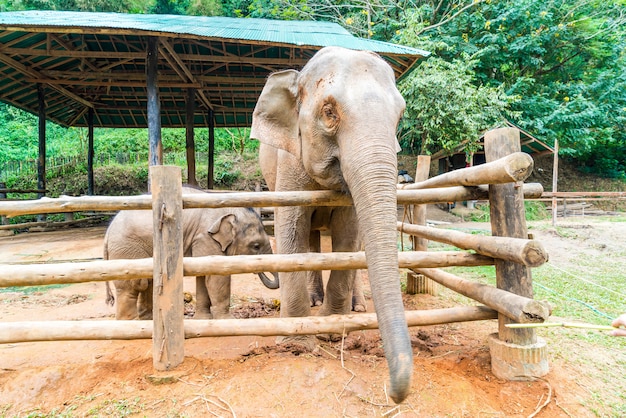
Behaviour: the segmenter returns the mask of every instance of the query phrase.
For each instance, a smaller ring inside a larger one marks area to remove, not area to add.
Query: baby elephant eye
[[[252,244],[253,249],[256,251],[260,250],[261,248],[261,244],[257,242],[256,242]]]

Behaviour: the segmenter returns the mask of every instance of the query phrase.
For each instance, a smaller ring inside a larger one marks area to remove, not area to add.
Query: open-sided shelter
[[[187,127],[187,137],[189,180],[195,182],[193,127],[250,127],[253,108],[270,72],[291,68],[299,69],[322,47],[331,45],[378,52],[393,68],[398,79],[403,76],[428,52],[399,45],[354,37],[338,24],[328,22],[290,21],[212,17],[46,11],[0,12],[0,100],[40,116],[40,150],[39,189],[45,189],[45,120],[51,120],[63,126],[90,127],[89,165],[90,169],[90,193],[93,193],[93,127],[149,128],[151,164],[160,164],[160,127]],[[209,187],[212,186],[212,149],[209,153]]]

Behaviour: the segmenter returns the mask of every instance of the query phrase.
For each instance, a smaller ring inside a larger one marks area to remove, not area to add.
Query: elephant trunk
[[[383,144],[376,144],[370,139],[367,143],[353,148],[358,149],[358,155],[352,154],[342,161],[342,167],[345,179],[354,201],[360,233],[364,244],[373,299],[390,374],[390,397],[398,404],[405,399],[410,389],[412,373],[412,350],[405,317],[398,271],[398,258],[396,225],[397,221],[397,199],[396,195],[397,169],[397,157],[394,149]]]
[[[279,276],[277,272],[272,272],[273,277],[274,275],[274,280],[272,280],[265,275],[265,273],[260,272],[262,273],[257,273],[258,276],[262,283],[269,289],[278,289],[279,287]]]

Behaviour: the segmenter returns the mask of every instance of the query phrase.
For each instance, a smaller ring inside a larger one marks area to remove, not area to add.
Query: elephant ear
[[[297,84],[298,70],[286,70],[274,73],[269,76],[255,107],[253,114],[250,138],[259,140],[263,143],[279,149],[285,150],[299,158],[300,154],[300,142],[298,129]]]
[[[219,243],[222,252],[225,252],[229,246],[233,243],[236,233],[235,226],[236,218],[234,214],[228,214],[221,217],[209,228],[208,233],[215,241]]]

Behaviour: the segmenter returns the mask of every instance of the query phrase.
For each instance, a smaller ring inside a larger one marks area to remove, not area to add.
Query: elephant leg
[[[137,305],[138,299],[138,293],[134,288],[132,281],[123,281],[114,281],[116,296],[116,320],[131,320],[138,319]]]
[[[231,286],[231,276],[225,276],[213,275],[211,276],[207,276],[206,285],[210,305],[210,309],[213,319],[226,319],[233,318],[229,310],[230,306]]]
[[[321,306],[324,299],[324,289],[322,275],[322,271],[311,271],[307,273],[307,284],[312,306]],[[321,235],[319,230],[313,230],[310,234],[309,242],[310,252],[314,252],[321,253]]]
[[[366,312],[366,301],[364,293],[364,287],[363,278],[361,277],[360,270],[356,274],[352,296],[352,310],[356,312]]]
[[[196,306],[195,310],[194,319],[212,319],[211,310],[211,302],[209,298],[205,276],[196,276]]]
[[[278,207],[275,212],[275,234],[278,254],[288,254],[309,252],[310,222],[312,209],[303,207]],[[304,317],[310,315],[310,299],[307,284],[307,272],[280,272],[280,296],[281,304],[280,317]],[[298,344],[309,350],[313,350],[317,344],[313,336],[289,336],[276,338],[278,344]]]
[[[352,296],[356,274],[356,270],[346,270],[344,271],[331,271],[330,277],[327,284],[325,298],[320,314],[322,315],[343,314],[349,314],[352,308]],[[358,250],[358,232],[356,226],[356,222],[354,210],[350,207],[334,209],[330,222],[332,241],[332,246],[333,252],[351,252]]]
[[[137,310],[139,319],[144,320],[149,320],[153,319],[153,284],[152,280],[146,280],[147,283],[143,283],[142,279],[142,288],[138,295],[137,306]]]

